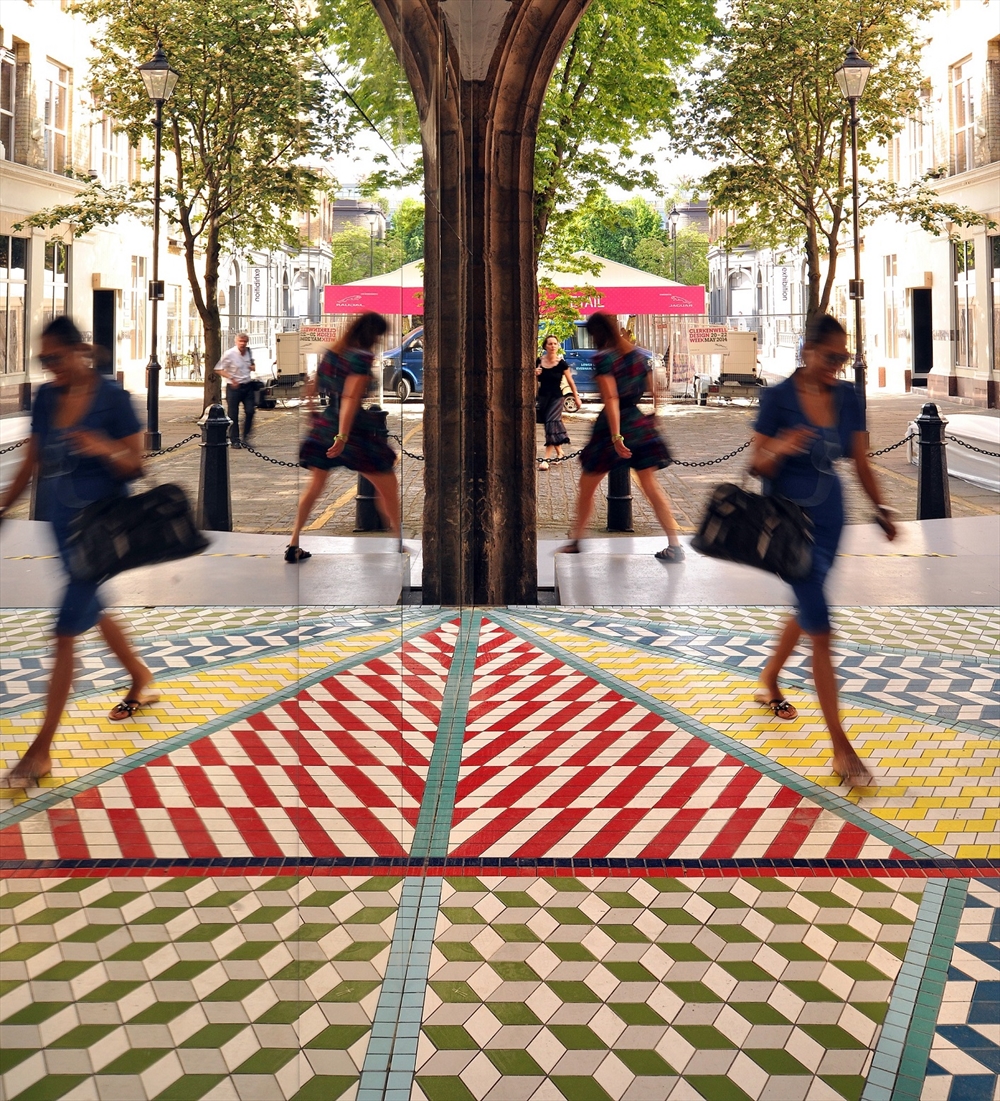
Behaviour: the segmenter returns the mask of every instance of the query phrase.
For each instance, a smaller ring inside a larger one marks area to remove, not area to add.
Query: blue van
[[[382,357],[383,371],[383,387],[387,393],[394,393],[401,402],[414,393],[422,393],[423,385],[423,327],[419,326],[410,331],[399,346],[385,352]]]

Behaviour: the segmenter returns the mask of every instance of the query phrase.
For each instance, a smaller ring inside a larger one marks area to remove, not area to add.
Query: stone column
[[[425,164],[425,500],[423,530],[425,602],[451,605],[533,603],[537,592],[533,359],[537,341],[536,253],[533,237],[533,172],[538,117],[553,66],[590,0],[373,0],[413,88],[421,124]]]

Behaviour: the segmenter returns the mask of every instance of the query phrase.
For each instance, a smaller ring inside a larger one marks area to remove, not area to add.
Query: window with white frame
[[[70,116],[70,103],[69,96],[70,74],[68,69],[55,62],[49,61],[45,64],[43,84],[44,98],[44,145],[45,167],[48,171],[63,172],[68,165],[68,139]]]
[[[951,174],[958,174],[972,169],[975,165],[974,141],[975,137],[975,115],[971,58],[967,58],[951,67]]]
[[[900,314],[897,285],[898,261],[896,253],[883,257],[883,284],[885,357],[893,359],[898,358],[899,353],[898,342],[898,334]]]
[[[116,130],[110,116],[102,115],[93,123],[91,130],[91,167],[105,185],[125,183],[127,179],[128,166],[127,162],[128,148],[126,135]]]
[[[146,350],[146,306],[147,298],[146,275],[146,256],[133,256],[131,266],[131,287],[127,305],[131,324],[130,333],[130,355],[133,360],[142,358]]]
[[[954,299],[957,336],[955,348],[955,365],[974,369],[977,365],[977,349],[975,319],[976,307],[975,279],[976,253],[974,241],[959,241],[954,244]]]
[[[14,160],[16,68],[16,60],[13,53],[0,49],[0,144],[2,148],[0,155],[3,159]]]
[[[0,236],[0,375],[24,372],[26,368],[25,357],[25,308],[27,285],[27,267],[28,239],[18,237]]]
[[[50,241],[45,243],[44,266],[44,292],[43,315],[46,325],[53,317],[68,313],[68,300],[70,247],[61,241]]]

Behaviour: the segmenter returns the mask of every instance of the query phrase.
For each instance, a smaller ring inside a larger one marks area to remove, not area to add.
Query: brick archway
[[[424,602],[452,605],[534,603],[537,590],[533,363],[537,332],[537,298],[533,228],[534,153],[539,114],[554,65],[590,0],[372,0],[412,86],[420,119],[425,163],[425,411]]]

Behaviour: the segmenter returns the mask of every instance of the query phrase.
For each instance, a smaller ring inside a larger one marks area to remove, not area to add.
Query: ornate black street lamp
[[[860,55],[852,42],[842,65],[834,74],[842,94],[849,101],[852,158],[853,239],[854,249],[854,277],[849,284],[849,294],[855,309],[855,347],[854,374],[855,386],[863,417],[866,417],[866,365],[862,336],[862,303],[864,296],[864,285],[861,277],[859,217],[858,164],[858,123],[857,104],[863,93],[871,68],[870,63]]]
[[[673,248],[673,280],[677,282],[677,232],[680,214],[675,204],[674,204],[668,216],[668,220]]]
[[[170,67],[166,54],[158,42],[153,58],[138,68],[148,94],[155,106],[154,134],[154,188],[152,276],[148,288],[148,296],[152,304],[150,355],[147,367],[147,428],[144,441],[146,450],[157,450],[162,446],[158,423],[159,390],[161,369],[157,354],[158,320],[158,303],[164,300],[164,284],[159,278],[159,235],[161,184],[161,140],[163,103],[170,98],[180,75]]]
[[[374,276],[374,251],[375,233],[381,214],[381,210],[375,208],[371,208],[365,212],[370,228],[370,277]]]

